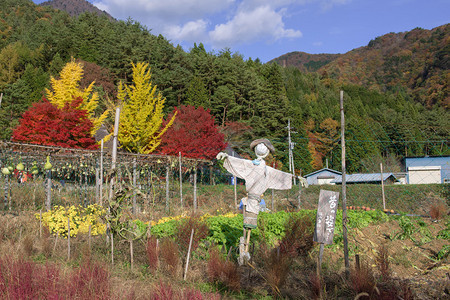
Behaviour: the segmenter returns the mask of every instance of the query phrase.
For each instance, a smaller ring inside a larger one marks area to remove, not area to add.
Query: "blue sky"
[[[283,54],[294,51],[301,51],[313,54],[322,53],[343,53],[368,44],[370,40],[387,33],[408,31],[418,27],[430,29],[450,22],[450,0],[265,0],[88,0],[100,9],[106,11],[117,19],[125,20],[131,18],[146,26],[154,34],[162,34],[175,45],[181,45],[187,52],[196,43],[203,43],[208,51],[217,52],[226,48],[243,55],[245,59],[252,58],[266,62]],[[45,0],[32,0],[37,4]]]

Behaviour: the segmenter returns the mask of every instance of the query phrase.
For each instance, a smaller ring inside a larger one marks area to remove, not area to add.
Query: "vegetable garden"
[[[242,214],[237,211],[235,201],[246,194],[240,182],[234,187],[216,163],[173,156],[118,154],[116,173],[110,171],[110,156],[107,151],[66,149],[11,143],[1,143],[1,168],[14,167],[10,174],[3,174],[0,182],[4,185],[3,209],[0,219],[0,296],[9,299],[47,299],[51,297],[117,299],[313,299],[358,298],[365,299],[435,299],[447,297],[448,289],[450,221],[447,213],[448,185],[431,185],[427,186],[401,185],[386,186],[386,198],[394,213],[383,213],[379,185],[347,186],[350,269],[346,274],[343,261],[342,210],[338,210],[333,245],[326,246],[321,267],[317,268],[318,246],[312,240],[319,187],[300,188],[296,186],[290,191],[267,193],[265,197],[269,212],[261,212],[258,228],[252,233],[251,262],[242,266],[237,265],[237,245],[242,232]],[[110,195],[109,183],[112,177],[117,178],[117,186]],[[340,186],[326,186],[326,189],[340,191]],[[50,196],[51,209],[46,207]]]

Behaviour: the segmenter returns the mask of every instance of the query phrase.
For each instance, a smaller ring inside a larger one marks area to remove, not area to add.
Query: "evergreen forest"
[[[177,107],[188,105],[206,108],[214,117],[215,123],[225,135],[226,141],[239,153],[247,153],[249,143],[255,138],[269,138],[278,151],[277,158],[286,170],[288,163],[288,121],[292,129],[293,152],[296,168],[303,175],[326,166],[340,170],[340,90],[344,91],[348,172],[376,171],[376,161],[392,159],[396,167],[403,156],[450,155],[449,144],[450,128],[448,84],[449,78],[449,25],[443,25],[437,32],[427,34],[427,38],[415,38],[416,32],[401,35],[402,43],[396,44],[399,55],[393,56],[378,69],[363,63],[370,55],[387,55],[384,41],[392,35],[375,38],[368,46],[348,54],[334,57],[325,66],[317,62],[313,72],[275,62],[263,63],[258,59],[244,59],[243,55],[227,49],[208,53],[200,41],[187,51],[173,44],[162,35],[153,35],[150,29],[133,20],[120,21],[88,12],[75,16],[47,6],[38,6],[30,0],[1,0],[0,5],[0,91],[3,95],[0,111],[0,140],[9,140],[23,113],[43,97],[45,89],[50,87],[50,76],[57,77],[66,63],[73,58],[84,64],[84,76],[81,83],[86,87],[95,80],[94,90],[99,96],[98,115],[107,107],[109,101],[116,101],[119,81],[132,84],[132,65],[141,62],[148,63],[152,74],[151,79],[165,99],[164,114],[168,115]],[[105,121],[110,130],[113,121],[111,117]],[[413,79],[403,80],[408,74],[414,74]],[[417,47],[411,51],[413,42]]]

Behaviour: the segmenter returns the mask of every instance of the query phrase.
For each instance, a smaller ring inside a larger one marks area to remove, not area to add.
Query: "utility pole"
[[[295,173],[295,169],[294,162],[293,154],[292,150],[294,149],[294,143],[292,143],[291,138],[291,134],[290,119],[288,119],[288,128],[287,126],[288,131],[288,135],[289,151],[289,171],[292,172],[294,181],[294,185],[296,185]]]

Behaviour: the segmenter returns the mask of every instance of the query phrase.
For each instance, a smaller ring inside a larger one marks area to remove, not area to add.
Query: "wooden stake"
[[[134,254],[133,245],[133,241],[132,239],[129,241],[130,245],[130,257],[131,269],[133,269],[134,261]]]
[[[112,232],[111,233],[111,263],[114,264],[114,240]]]
[[[39,230],[39,237],[42,238],[42,208],[40,211],[40,215]]]
[[[70,217],[68,217],[68,260],[70,260],[71,249],[70,248]]]
[[[319,257],[318,272],[320,273],[322,261],[324,249],[324,244],[322,243],[320,244]]]
[[[116,173],[115,175],[116,167],[117,153],[118,133],[120,117],[120,107],[117,107],[116,110],[114,128],[113,145],[112,154],[111,175],[112,173],[110,184],[109,197],[109,201],[112,201],[114,189],[115,187],[115,179]]]
[[[170,172],[170,168],[169,164],[166,168],[166,210],[168,213],[169,209],[169,188],[170,184],[169,180]]]
[[[59,230],[56,235],[55,241],[52,253],[52,255],[53,257],[56,249],[56,248],[58,240],[59,234]]]
[[[233,180],[234,186],[234,197],[235,205],[236,209],[238,209],[237,196],[237,178],[236,176],[232,177],[235,179]]]
[[[100,169],[99,188],[99,200],[100,206],[103,206],[103,150],[104,142],[102,138],[101,143],[100,162]]]
[[[251,231],[253,229],[248,229],[247,234],[247,236],[245,248],[245,252],[248,252],[249,248],[250,239]]]
[[[383,171],[383,165],[384,164],[380,163],[381,180],[382,194],[383,206],[383,210],[387,209],[386,208],[385,201],[385,192],[384,188]]]
[[[182,181],[182,167],[181,152],[179,152],[179,174],[180,180],[179,178],[180,188],[180,204],[182,208],[183,206],[183,198]]]
[[[198,206],[197,199],[197,168],[195,165],[194,170],[193,178],[194,190],[194,200],[193,198],[194,206],[194,212],[196,212]]]
[[[136,158],[134,158],[133,161],[133,190],[132,207],[132,212],[134,216],[137,212],[136,194],[137,184],[137,171],[136,162]]]
[[[47,173],[47,192],[46,205],[47,211],[51,210],[51,170],[48,170]]]
[[[347,225],[347,220],[346,187],[346,156],[345,149],[346,151],[345,144],[345,118],[343,102],[343,91],[340,91],[340,104],[341,126],[341,145],[342,149],[341,153],[342,173],[342,201],[343,219],[342,223],[343,229],[344,258],[345,264],[346,274],[349,275],[350,267],[349,263],[348,250]]]
[[[91,224],[89,224],[89,230],[88,239],[89,251],[91,251]]]
[[[186,261],[186,263],[184,275],[184,280],[186,280],[187,272],[189,263],[190,255],[192,244],[194,232],[194,229],[192,229],[190,239],[188,250]]]

